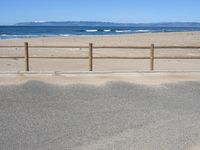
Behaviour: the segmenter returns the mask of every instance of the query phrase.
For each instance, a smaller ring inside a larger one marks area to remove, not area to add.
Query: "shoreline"
[[[182,34],[187,33],[200,33],[200,31],[186,31],[182,32],[176,31],[178,32],[153,32],[137,33],[118,34],[102,35],[70,35],[64,36],[60,35],[50,36],[43,36],[33,37],[17,38],[16,38],[0,39],[0,41],[8,41],[23,40],[27,40],[25,39],[30,40],[39,39],[43,38],[41,39],[56,38],[65,38],[69,37],[74,38],[80,38],[78,37],[85,38],[83,37],[88,38],[86,37],[90,38],[103,37],[117,37],[132,36],[142,35],[146,35],[153,34],[151,35],[167,34],[174,34],[178,33]]]

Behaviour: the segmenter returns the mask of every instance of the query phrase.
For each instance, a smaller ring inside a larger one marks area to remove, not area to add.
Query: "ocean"
[[[25,38],[40,37],[45,37],[62,36],[83,35],[118,35],[125,34],[144,33],[165,32],[183,32],[196,31],[200,31],[200,27],[143,27],[119,26],[94,26],[65,26],[0,26],[0,40],[7,39]]]

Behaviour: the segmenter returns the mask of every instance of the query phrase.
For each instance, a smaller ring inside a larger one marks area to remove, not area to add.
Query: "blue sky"
[[[173,22],[178,21],[183,22],[187,21],[192,22],[200,22],[200,0],[0,0],[0,11],[1,9],[0,18],[0,24],[13,24],[17,22],[36,21],[94,21],[124,22],[134,23],[134,22],[138,23],[155,22]]]

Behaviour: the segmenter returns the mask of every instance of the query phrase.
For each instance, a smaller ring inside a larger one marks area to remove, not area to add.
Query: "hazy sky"
[[[81,21],[98,21],[121,22],[127,22],[131,23],[138,22],[170,22],[179,21],[183,22],[185,21],[196,22],[200,22],[200,0],[0,0],[0,11],[1,9],[0,18],[0,24],[13,24],[17,22],[36,21]]]

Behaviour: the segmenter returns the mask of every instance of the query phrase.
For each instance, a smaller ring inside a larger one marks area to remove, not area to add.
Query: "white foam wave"
[[[38,37],[40,36],[34,35],[11,35],[5,34],[1,34],[0,37],[0,39],[12,39],[25,38],[29,38]]]
[[[132,32],[131,30],[116,30],[117,33],[121,33]]]
[[[7,34],[1,34],[0,36],[7,36]]]
[[[61,36],[71,36],[69,34],[55,35],[30,35],[32,34],[28,35],[12,35],[4,34],[0,34],[0,39],[9,39],[24,38],[33,38],[42,37],[46,37]]]
[[[152,30],[136,30],[133,32],[150,32]]]
[[[110,32],[112,30],[102,30],[105,32]]]
[[[0,37],[33,37],[37,35],[13,35],[1,34]]]
[[[71,35],[67,34],[60,34],[60,36],[62,36],[67,37]]]
[[[98,32],[98,30],[86,30],[86,32]]]

